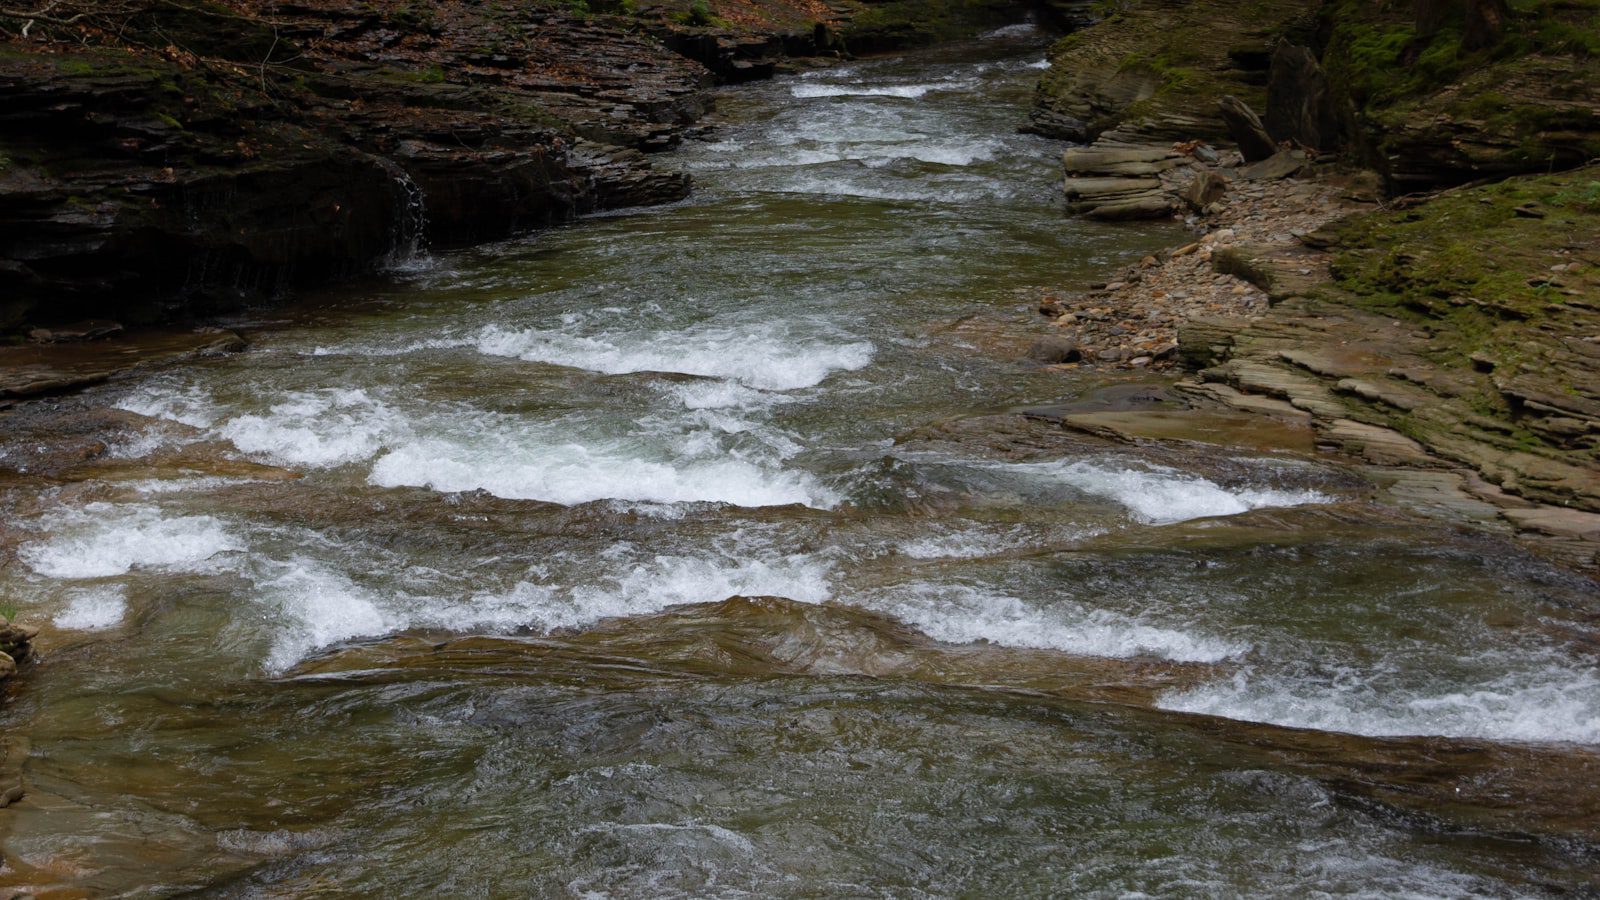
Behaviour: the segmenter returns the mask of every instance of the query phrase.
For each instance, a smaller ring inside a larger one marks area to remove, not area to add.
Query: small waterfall
[[[423,191],[402,167],[388,160],[383,160],[384,167],[392,176],[397,213],[392,230],[389,250],[384,259],[385,269],[412,270],[424,267],[428,258],[426,198]]]

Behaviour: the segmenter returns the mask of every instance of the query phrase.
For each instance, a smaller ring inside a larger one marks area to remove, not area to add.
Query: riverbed
[[[1023,360],[1038,289],[1083,286],[1185,234],[1175,226],[1116,226],[1066,218],[1056,192],[1060,144],[1020,133],[1046,38],[1020,26],[963,45],[816,70],[721,92],[712,135],[657,159],[694,175],[694,197],[671,207],[622,211],[488,247],[405,260],[391,275],[229,322],[250,338],[247,352],[126,378],[58,403],[62,421],[86,421],[106,448],[84,464],[29,469],[33,438],[5,440],[0,594],[45,628],[45,654],[0,720],[29,797],[0,813],[5,886],[138,896],[196,891],[219,896],[1525,896],[1600,889],[1600,691],[1593,584],[1498,543],[1376,505],[1360,474],[1310,453],[1181,444],[1155,449],[1076,435],[1013,410],[1128,388],[1128,378],[1049,370]]]

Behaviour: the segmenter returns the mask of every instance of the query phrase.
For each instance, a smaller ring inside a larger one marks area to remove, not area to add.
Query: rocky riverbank
[[[1137,3],[1057,45],[1034,115],[1034,129],[1094,143],[1064,155],[1069,207],[1097,218],[1186,216],[1199,240],[1150,257],[1084,295],[1044,298],[1039,308],[1062,333],[1037,343],[1030,355],[1055,364],[1186,369],[1179,390],[1196,403],[1268,415],[1314,432],[1317,443],[1380,467],[1408,466],[1409,475],[1385,475],[1413,505],[1521,537],[1580,569],[1600,568],[1600,380],[1600,170],[1576,165],[1598,155],[1594,69],[1586,63],[1599,37],[1593,17],[1538,3],[1515,5],[1493,34],[1467,37],[1486,13],[1474,6],[1440,26],[1331,3],[1289,3],[1244,16],[1215,4]],[[1186,38],[1200,20],[1209,23],[1208,41]]]
[[[35,629],[12,624],[5,616],[0,615],[0,691],[8,679],[16,674],[18,666],[29,661],[32,651],[32,639],[38,634]]]

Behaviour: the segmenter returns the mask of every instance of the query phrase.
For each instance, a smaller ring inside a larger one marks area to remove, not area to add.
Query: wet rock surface
[[[3,690],[4,682],[16,674],[18,666],[29,661],[32,654],[32,639],[38,635],[37,629],[11,623],[5,616],[0,616],[0,690]],[[5,806],[6,802],[0,802],[0,806]]]
[[[689,188],[686,175],[655,171],[639,152],[671,147],[706,109],[706,68],[624,27],[536,7],[428,3],[423,11],[351,3],[253,4],[246,19],[222,10],[192,14],[158,8],[133,23],[128,45],[80,47],[14,39],[0,57],[0,245],[1,329],[103,314],[130,324],[205,313],[403,260],[423,247],[462,245],[569,220],[585,211],[679,200]],[[166,34],[166,49],[147,49],[149,33]]]
[[[30,397],[60,393],[102,382],[121,374],[141,369],[218,354],[236,352],[244,348],[245,342],[238,334],[224,329],[203,328],[194,330],[170,330],[148,329],[102,342],[57,344],[0,348],[0,408]]]
[[[1233,235],[1214,230],[1210,260],[1155,252],[1180,226],[1061,222],[1044,143],[1007,134],[1004,154],[988,141],[1023,110],[1036,47],[981,42],[955,61],[886,60],[798,81],[840,96],[803,98],[784,84],[752,86],[723,112],[746,123],[675,154],[709,186],[704,197],[441,259],[436,268],[251,326],[252,354],[215,357],[0,413],[0,585],[41,620],[49,657],[5,711],[0,790],[20,771],[28,795],[6,813],[0,893],[601,893],[617,896],[885,892],[983,896],[1162,893],[1193,884],[1224,895],[1581,893],[1595,883],[1594,585],[1461,525],[1484,506],[1455,469],[1397,469],[1306,453],[1322,439],[1307,409],[1208,382],[1288,413],[1269,422],[1172,389],[1133,365],[1081,366],[1071,380],[1022,355],[1041,330],[1052,358],[1073,340],[1011,300],[1076,270],[1143,284],[1171,263],[1269,298],[1284,260],[1328,242],[1278,236],[1249,209],[1322,182],[1228,180],[1202,207],[1231,203]],[[1348,353],[1294,354],[1330,377],[1329,396],[1412,401]],[[1004,315],[1010,345],[987,355],[972,337]],[[933,148],[965,152],[874,167],[856,161]],[[847,145],[789,143],[818,124]],[[1507,371],[1517,359],[1490,346],[1477,365]],[[1525,401],[1555,405],[1548,389],[1518,382]],[[1239,276],[1215,271],[1216,251],[1233,249]],[[1386,501],[1403,494],[1437,518]],[[1198,165],[1227,161],[1193,146]],[[999,109],[989,79],[1010,85]]]

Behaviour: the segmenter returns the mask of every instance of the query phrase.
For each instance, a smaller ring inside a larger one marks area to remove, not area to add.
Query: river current
[[[1262,450],[1156,452],[1082,439],[1006,411],[1090,393],[1108,380],[1019,362],[1038,288],[1084,285],[1182,235],[1173,226],[1109,226],[1064,217],[1057,195],[1059,144],[1016,133],[1043,62],[1043,36],[1018,26],[963,46],[830,68],[721,92],[712,136],[657,159],[696,177],[691,201],[616,214],[406,266],[406,271],[239,322],[250,350],[114,382],[63,404],[120,416],[109,453],[66,477],[6,476],[0,594],[45,628],[49,652],[0,719],[30,795],[0,814],[1,886],[105,895],[328,896],[1534,896],[1600,890],[1600,685],[1593,586],[1509,548],[1372,504],[1361,480],[1328,459]]]

